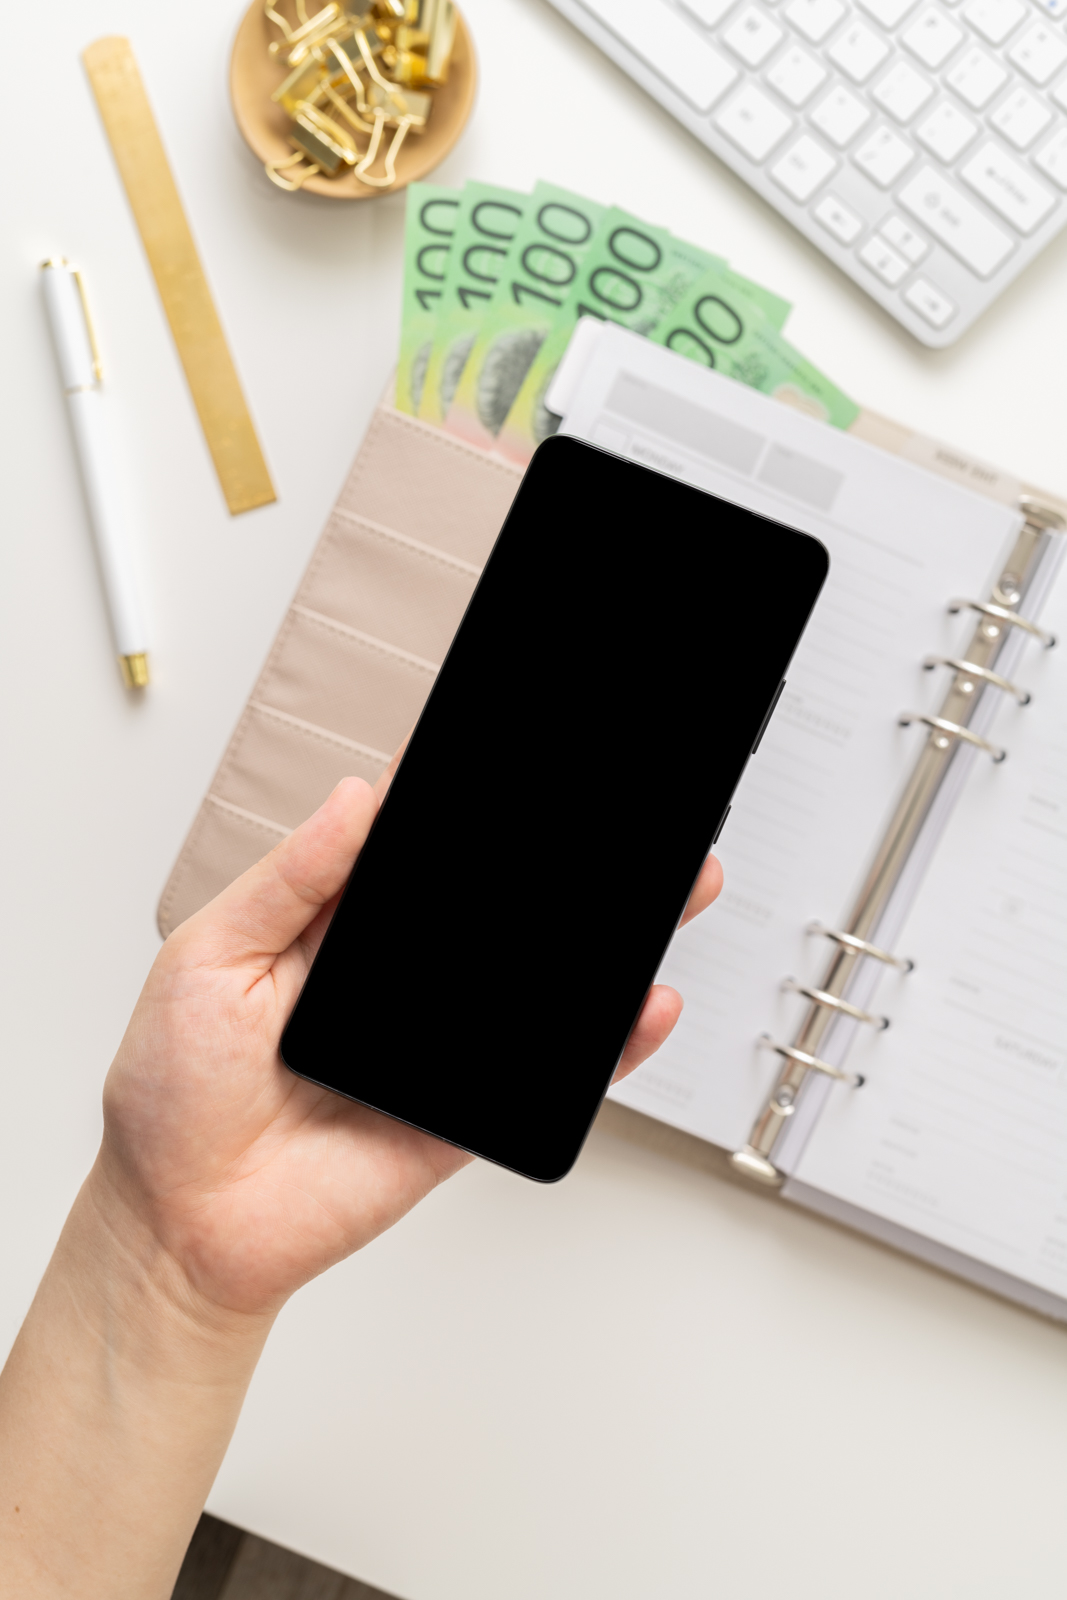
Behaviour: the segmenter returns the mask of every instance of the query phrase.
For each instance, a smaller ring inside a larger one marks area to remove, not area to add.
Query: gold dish
[[[470,35],[462,15],[457,11],[453,46],[447,82],[433,90],[432,111],[423,130],[407,138],[395,154],[395,181],[387,187],[365,184],[348,168],[332,178],[321,172],[303,180],[302,190],[331,198],[360,200],[396,192],[428,175],[452,149],[470,116],[476,89],[476,63]],[[253,0],[239,26],[231,57],[230,90],[235,119],[247,144],[266,167],[284,168],[294,158],[291,117],[272,97],[290,71],[278,54],[270,54],[270,47],[279,35],[266,16],[262,0]],[[294,0],[276,0],[277,9],[298,27]]]

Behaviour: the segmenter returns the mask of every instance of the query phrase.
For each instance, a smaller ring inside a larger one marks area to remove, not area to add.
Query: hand
[[[104,1211],[122,1226],[147,1234],[136,1248],[162,1254],[177,1273],[178,1291],[210,1310],[271,1315],[296,1288],[388,1228],[432,1188],[472,1158],[434,1138],[293,1076],[279,1060],[279,1038],[347,877],[371,827],[380,798],[370,786],[355,777],[342,782],[316,815],[170,936],[152,969],[105,1085],[105,1137],[93,1179]],[[649,996],[616,1076],[626,1076],[664,1041],[682,1008],[675,990],[656,985]],[[687,919],[713,900],[722,884],[719,865],[709,857],[687,910]]]
[[[105,1086],[105,1130],[100,1155],[74,1206],[0,1380],[0,1593],[15,1600],[163,1600],[171,1594],[181,1558],[229,1440],[274,1313],[298,1286],[365,1243],[471,1158],[450,1146],[296,1078],[279,1061],[280,1033],[378,807],[379,797],[366,783],[349,778],[306,824],[170,937],[153,967]],[[624,1076],[663,1041],[682,1007],[675,991],[657,986],[650,994],[618,1072]],[[717,862],[708,860],[686,915],[711,902],[722,884]]]

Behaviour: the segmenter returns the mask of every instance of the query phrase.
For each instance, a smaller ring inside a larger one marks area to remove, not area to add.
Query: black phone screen
[[[295,1073],[532,1178],[551,1182],[569,1171],[585,1138],[828,571],[828,554],[816,539],[573,439],[556,436],[535,453],[281,1040],[283,1060]]]

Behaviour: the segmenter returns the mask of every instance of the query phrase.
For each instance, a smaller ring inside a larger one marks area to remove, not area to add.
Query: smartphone
[[[540,445],[524,478],[301,992],[282,1039],[282,1060],[298,1075],[535,1180],[556,1181],[572,1168],[739,780],[760,739],[828,569],[828,552],[815,538],[567,436]]]

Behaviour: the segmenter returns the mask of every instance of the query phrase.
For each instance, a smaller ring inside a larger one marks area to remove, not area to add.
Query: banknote
[[[574,283],[605,208],[553,185],[540,182],[534,189],[499,282],[464,367],[444,424],[448,430],[485,449],[492,446],[530,365]]]
[[[407,190],[400,357],[397,370],[395,408],[413,415],[417,414],[431,349],[438,306],[441,297],[461,191],[415,182]]]
[[[761,307],[721,270],[713,267],[694,284],[650,337],[654,341],[808,413],[839,428],[848,429],[860,409],[784,339],[762,311]]]
[[[700,248],[673,237],[667,230],[648,225],[619,208],[611,208],[603,217],[569,293],[537,351],[497,437],[497,450],[520,463],[527,462],[539,442],[557,429],[558,421],[544,407],[544,395],[580,317],[590,315],[614,322],[648,336],[686,292],[715,263],[726,265]]]
[[[418,411],[420,418],[442,425],[466,361],[500,276],[530,196],[479,182],[468,182],[462,191],[442,293],[438,303],[436,323]]]

